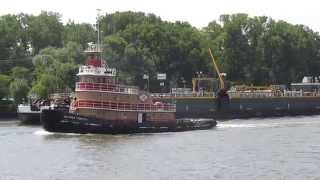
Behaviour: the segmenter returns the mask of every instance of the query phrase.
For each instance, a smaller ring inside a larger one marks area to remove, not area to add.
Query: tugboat
[[[84,52],[88,55],[86,65],[79,66],[79,72],[77,75],[79,80],[76,84],[75,92],[75,96],[71,103],[69,112],[61,111],[57,109],[51,109],[43,110],[41,114],[41,121],[44,129],[51,132],[76,133],[91,133],[108,134],[125,133],[156,132],[181,131],[201,129],[208,129],[216,126],[216,121],[212,119],[175,119],[176,108],[175,104],[159,102],[154,101],[148,92],[140,91],[136,86],[128,86],[118,83],[116,76],[116,69],[108,67],[105,61],[100,57],[101,49],[93,45]]]

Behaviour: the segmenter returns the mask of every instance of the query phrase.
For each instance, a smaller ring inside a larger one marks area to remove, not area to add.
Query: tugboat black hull
[[[84,134],[88,133],[99,134],[115,134],[138,133],[146,133],[169,132],[183,131],[194,130],[201,130],[208,129],[212,128],[216,126],[216,121],[211,119],[209,120],[191,120],[181,119],[177,121],[175,126],[161,126],[161,127],[151,124],[143,123],[145,124],[139,124],[138,121],[129,123],[127,122],[122,122],[117,120],[113,121],[109,120],[102,120],[89,117],[81,116],[75,114],[62,112],[57,110],[43,110],[41,114],[41,122],[44,129],[50,132],[75,133],[79,133]]]

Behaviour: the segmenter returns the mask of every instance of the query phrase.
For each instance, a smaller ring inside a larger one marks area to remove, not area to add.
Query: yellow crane
[[[220,90],[224,90],[225,86],[223,76],[225,76],[225,73],[220,73],[220,71],[215,60],[213,56],[210,48],[209,47],[209,52],[211,56],[214,66],[214,71],[216,71],[218,75],[219,84]],[[196,92],[197,83],[201,81],[215,81],[216,79],[217,78],[207,77],[200,77],[200,76],[196,78],[192,78],[193,92]],[[199,84],[198,85],[199,87]]]
[[[220,89],[224,89],[225,87],[224,81],[221,73],[220,72],[215,60],[213,56],[210,48],[209,47],[209,52],[213,62],[214,66],[215,69],[218,75],[220,85]]]

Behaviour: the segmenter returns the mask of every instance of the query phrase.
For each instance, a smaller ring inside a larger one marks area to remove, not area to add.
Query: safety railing
[[[232,91],[228,91],[228,94],[230,98],[267,98],[288,97],[309,97],[320,96],[320,92],[312,92],[292,91],[286,91],[282,92],[280,91],[262,92],[258,92],[258,91],[254,92],[250,92]],[[197,92],[193,93],[180,93],[182,94],[174,93],[152,93],[151,96],[152,98],[156,99],[185,98],[196,98],[200,97],[207,98],[213,98],[217,96],[213,93],[201,92]]]
[[[98,67],[90,66],[86,66],[84,65],[79,67],[79,71],[77,75],[79,76],[80,75],[87,75],[104,76],[115,76],[116,74],[116,69],[112,68]]]
[[[91,91],[110,92],[115,93],[134,94],[138,94],[139,92],[138,87],[120,85],[116,84],[100,83],[91,83],[79,82],[77,83],[76,84],[76,91]]]
[[[150,96],[157,99],[166,98],[171,98],[188,97],[214,97],[214,93],[204,92],[198,92],[192,93],[192,92],[190,93],[154,93],[150,94]]]
[[[101,109],[119,111],[126,111],[147,112],[176,112],[176,106],[173,104],[162,103],[158,102],[154,104],[144,103],[130,103],[122,102],[106,101],[102,101],[82,100],[77,100],[77,101],[72,104],[74,105],[72,105],[74,109],[82,108],[91,109]]]
[[[277,94],[274,92],[238,92],[228,91],[228,94],[230,98],[264,98],[277,97],[281,96],[281,94]]]

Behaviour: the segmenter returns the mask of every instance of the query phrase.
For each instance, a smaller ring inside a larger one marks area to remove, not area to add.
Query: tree
[[[70,63],[56,63],[53,69],[55,76],[56,74],[57,82],[56,86],[59,87],[56,89],[62,91],[65,90],[74,89],[75,87],[76,79],[76,75],[78,70],[78,66],[74,64]]]
[[[102,57],[106,59],[109,66],[117,68],[120,73],[120,79],[127,82],[143,86],[142,74],[149,74],[150,80],[150,89],[155,92],[159,87],[159,83],[156,79],[156,73],[167,73],[167,82],[171,87],[182,86],[181,78],[186,80],[187,86],[191,86],[191,79],[200,71],[209,76],[216,74],[213,69],[212,62],[208,53],[208,46],[212,49],[222,71],[227,73],[227,78],[237,83],[256,84],[288,84],[295,81],[300,81],[303,76],[320,76],[320,35],[304,25],[294,25],[281,20],[276,21],[266,16],[250,17],[246,14],[233,14],[221,15],[220,20],[210,22],[207,27],[200,30],[185,22],[171,22],[163,21],[155,15],[129,11],[109,14],[100,17],[99,21],[104,51]],[[11,75],[12,79],[25,79],[33,85],[32,89],[44,96],[53,90],[73,88],[78,64],[85,63],[85,58],[82,52],[90,41],[96,42],[96,26],[84,23],[78,24],[71,21],[64,25],[60,22],[60,14],[52,12],[43,12],[38,16],[24,14],[0,16],[0,74]],[[49,88],[43,79],[49,79],[51,84]]]
[[[96,33],[92,25],[84,23],[80,24],[75,24],[75,23],[71,21],[66,24],[63,29],[63,43],[65,46],[70,42],[74,42],[78,44],[80,44],[83,49],[87,48],[87,44],[90,42],[94,42],[97,40],[96,35]]]
[[[55,92],[57,88],[56,87],[58,81],[57,77],[54,76],[50,74],[41,74],[37,81],[36,81],[32,87],[32,92],[40,97],[44,98],[48,98],[50,94]]]
[[[29,55],[28,46],[28,37],[26,36],[26,32],[25,15],[22,14],[18,15],[8,15],[0,16],[0,73],[8,74],[11,68],[17,65],[30,67],[30,62],[27,56]]]
[[[100,20],[101,28],[102,35],[107,36],[113,34],[115,34],[124,30],[130,26],[134,25],[149,24],[153,24],[162,23],[161,19],[153,14],[146,14],[142,12],[136,12],[128,11],[126,12],[116,12],[112,14],[107,14],[104,16],[102,16]]]
[[[17,66],[11,69],[11,78],[14,79],[23,79],[30,80],[30,73],[29,69],[28,69],[24,67],[21,67]]]
[[[21,103],[25,100],[27,99],[28,91],[29,93],[30,88],[28,84],[27,80],[23,79],[14,79],[10,84],[10,92],[11,96],[14,100],[16,104],[20,104]]]
[[[42,11],[40,15],[38,16],[29,16],[28,21],[28,33],[30,37],[31,43],[33,50],[33,54],[37,54],[40,50],[49,46],[58,47],[62,47],[62,42],[63,24],[62,24],[60,19],[61,15],[58,13]]]
[[[84,63],[84,58],[80,51],[81,49],[79,44],[73,42],[69,42],[65,48],[60,48],[48,47],[40,51],[38,55],[33,58],[33,63],[35,67],[35,74],[36,78],[33,84],[32,92],[42,97],[47,97],[50,93],[74,89],[76,80],[76,75],[78,66],[77,63]],[[48,80],[50,82],[45,82]]]
[[[173,86],[177,86],[177,80],[183,77],[191,84],[191,79],[196,71],[211,71],[207,68],[209,59],[202,49],[206,43],[203,43],[205,37],[198,30],[187,23],[181,22],[172,23],[164,22],[151,23],[147,22],[143,22],[142,24],[131,24],[130,26],[126,26],[125,29],[115,34],[107,36],[104,40],[107,48],[104,55],[110,64],[119,69],[122,73],[125,72],[131,79],[133,83],[142,86],[142,77],[144,73],[149,74],[151,81],[151,90],[159,89],[159,83],[153,83],[157,73],[163,72],[167,74],[168,82]]]
[[[0,100],[6,97],[8,97],[9,93],[9,91],[8,86],[10,81],[10,77],[5,75],[1,75],[0,73]]]

